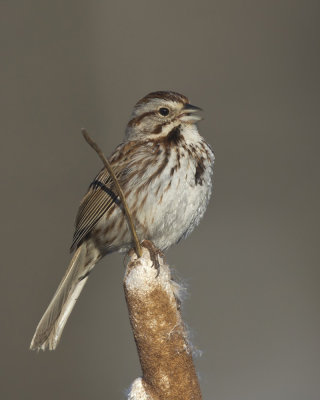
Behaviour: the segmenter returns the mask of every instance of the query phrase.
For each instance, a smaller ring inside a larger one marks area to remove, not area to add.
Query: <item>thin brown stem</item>
[[[85,129],[81,129],[82,133],[87,143],[95,150],[99,157],[102,161],[104,165],[112,179],[115,185],[118,196],[119,196],[123,206],[127,220],[128,225],[132,236],[133,241],[135,245],[136,252],[139,257],[141,257],[142,253],[140,244],[138,238],[128,206],[123,192],[117,178],[116,177],[109,162],[108,161],[100,148],[93,140]]]

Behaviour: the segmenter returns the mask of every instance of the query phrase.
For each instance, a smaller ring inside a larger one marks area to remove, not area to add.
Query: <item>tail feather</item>
[[[54,350],[59,342],[63,330],[69,316],[88,278],[88,275],[93,266],[92,264],[86,266],[86,245],[82,244],[76,251],[73,256],[66,272],[53,298],[38,325],[30,345],[30,350],[44,350],[47,348],[50,350]]]

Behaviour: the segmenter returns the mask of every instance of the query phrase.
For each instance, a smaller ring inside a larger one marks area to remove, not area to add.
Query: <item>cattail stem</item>
[[[142,257],[138,259],[136,255],[132,255],[127,267],[124,280],[124,289],[132,328],[138,352],[143,375],[134,381],[129,392],[128,400],[201,400],[201,393],[192,358],[192,351],[176,300],[179,289],[178,285],[171,280],[170,270],[161,257],[159,259],[160,267],[159,272],[154,268],[152,258],[142,242]]]
[[[112,179],[116,188],[117,193],[122,203],[125,213],[127,221],[132,237],[135,247],[136,252],[139,257],[141,257],[142,253],[141,247],[138,238],[133,222],[130,211],[127,204],[125,197],[117,178],[114,173],[110,164],[104,155],[102,151],[99,146],[95,143],[86,130],[87,129],[81,129],[82,133],[86,141],[96,152],[102,161],[104,165]]]

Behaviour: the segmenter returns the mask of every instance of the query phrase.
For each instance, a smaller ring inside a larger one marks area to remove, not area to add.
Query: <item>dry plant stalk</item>
[[[120,199],[123,206],[129,228],[130,230],[137,254],[141,257],[141,249],[140,245],[129,209],[123,192],[119,183],[114,173],[110,164],[104,155],[102,151],[99,146],[95,143],[86,130],[87,129],[82,129],[82,133],[86,141],[97,153],[99,157],[102,161],[109,174],[113,181],[116,188],[117,193]]]
[[[125,293],[130,319],[142,369],[143,376],[133,382],[128,398],[130,400],[201,400],[201,393],[192,358],[192,350],[188,341],[186,332],[177,303],[176,298],[178,289],[177,284],[172,281],[169,268],[159,256],[160,271],[157,277],[157,270],[153,267],[149,251],[142,244],[142,257],[138,258],[134,253],[127,266],[124,282]]]

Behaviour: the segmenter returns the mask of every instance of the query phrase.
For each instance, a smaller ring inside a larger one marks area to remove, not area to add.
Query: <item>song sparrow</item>
[[[164,250],[190,234],[205,212],[211,192],[211,179],[214,157],[212,150],[199,133],[195,123],[202,118],[196,113],[200,108],[190,105],[186,96],[173,92],[158,91],[147,95],[136,104],[131,119],[127,125],[125,141],[116,148],[109,160],[122,188],[132,215],[139,240],[151,240],[160,250]],[[30,349],[54,349],[57,345],[68,317],[93,267],[104,255],[116,251],[126,251],[133,247],[132,241],[122,207],[112,182],[106,169],[102,169],[90,186],[80,205],[76,219],[74,236],[71,249],[75,251],[69,266],[51,302],[39,323],[31,343]]]

